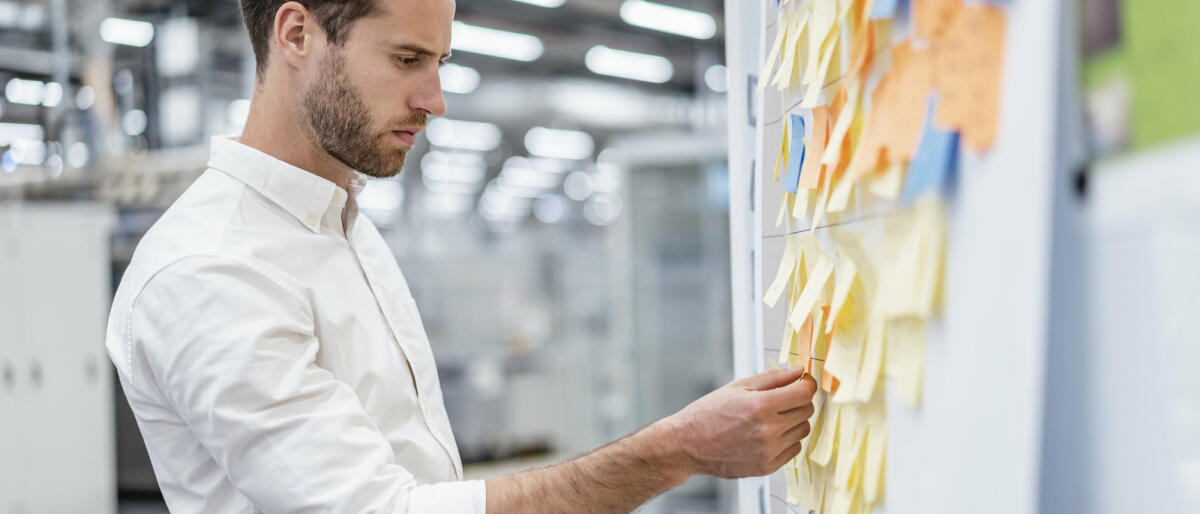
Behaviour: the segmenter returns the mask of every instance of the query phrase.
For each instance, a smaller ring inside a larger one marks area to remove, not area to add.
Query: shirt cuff
[[[486,495],[485,480],[473,480],[419,485],[409,493],[407,513],[412,514],[442,514],[486,514]]]

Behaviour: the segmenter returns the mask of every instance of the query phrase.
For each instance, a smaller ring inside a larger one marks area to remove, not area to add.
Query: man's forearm
[[[633,434],[576,459],[551,467],[498,477],[487,481],[487,513],[494,514],[525,512],[550,513],[605,513],[630,512],[657,494],[681,484],[694,474],[694,466],[668,421],[664,419]]]

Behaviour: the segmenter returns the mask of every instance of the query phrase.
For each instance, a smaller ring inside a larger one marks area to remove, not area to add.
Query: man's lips
[[[416,136],[422,129],[421,127],[407,127],[401,129],[393,130],[391,133],[403,143],[408,146],[414,145]]]

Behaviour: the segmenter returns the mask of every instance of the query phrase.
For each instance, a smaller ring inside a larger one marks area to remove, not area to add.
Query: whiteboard
[[[1048,307],[1054,176],[1059,172],[1057,114],[1062,5],[1058,2],[1015,0],[1008,5],[1008,29],[1002,103],[996,145],[984,156],[964,151],[957,192],[950,204],[950,229],[943,319],[930,325],[923,405],[915,411],[888,392],[889,433],[885,495],[881,510],[889,512],[1032,512],[1038,504]],[[763,370],[782,336],[784,308],[764,309],[761,300],[766,283],[781,257],[785,234],[811,227],[774,226],[781,196],[769,184],[775,149],[783,106],[768,90],[755,102],[753,91],[730,96],[731,188],[731,226],[735,321],[734,348],[739,376]],[[731,88],[746,87],[760,71],[763,46],[773,41],[776,12],[772,2],[748,2],[762,5],[756,24],[726,12]],[[796,511],[780,499],[786,495],[782,475],[777,473],[768,480],[746,479],[739,487],[739,512],[779,513]],[[865,231],[880,223],[869,205],[855,208],[834,220],[843,228],[859,226]],[[754,132],[754,151],[737,151],[737,142],[748,139],[744,131]],[[829,227],[820,225],[811,231],[821,239]],[[748,193],[751,200],[738,204],[737,195]],[[753,54],[754,62],[732,64]],[[741,121],[754,116],[754,128]]]

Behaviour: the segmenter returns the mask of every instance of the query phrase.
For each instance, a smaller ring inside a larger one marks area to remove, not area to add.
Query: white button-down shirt
[[[141,430],[161,489],[170,510],[176,513],[258,512],[484,513],[485,490],[483,481],[462,481],[461,463],[444,405],[431,349],[406,281],[376,227],[358,213],[352,196],[364,185],[360,176],[348,193],[331,182],[227,138],[213,138],[210,166],[143,237],[116,293],[107,331],[107,348]]]

